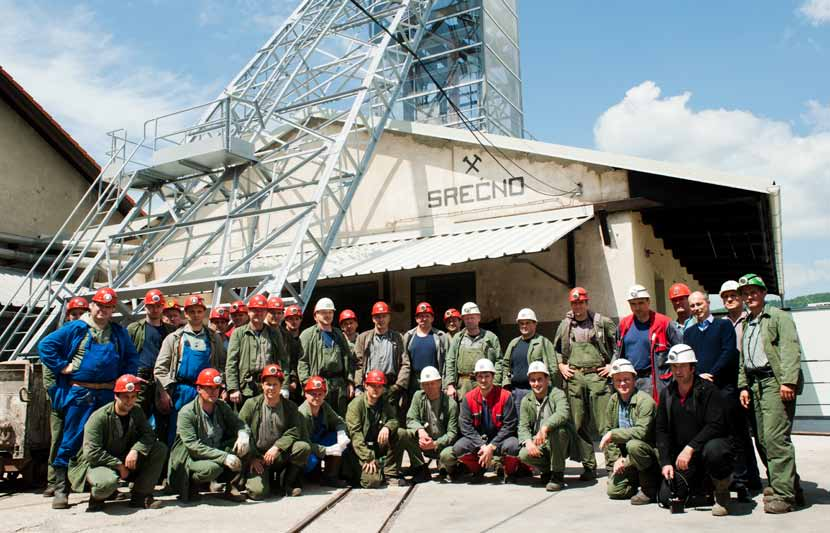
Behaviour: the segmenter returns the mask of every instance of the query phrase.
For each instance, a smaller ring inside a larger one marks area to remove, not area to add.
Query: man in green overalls
[[[572,417],[577,433],[583,470],[580,479],[584,481],[596,478],[596,459],[594,453],[593,442],[596,435],[605,424],[604,417],[610,392],[607,367],[613,355],[615,346],[616,327],[610,319],[588,309],[589,296],[583,287],[576,287],[569,292],[570,310],[560,324],[555,335],[554,344],[560,373],[565,381],[563,387],[568,395]]]
[[[300,336],[303,352],[298,363],[298,374],[300,382],[304,384],[312,376],[316,375],[324,378],[328,385],[328,402],[340,416],[345,416],[350,399],[354,397],[354,375],[356,363],[353,353],[341,330],[333,326],[335,307],[331,298],[321,298],[315,305],[314,316],[316,324],[303,331]]]
[[[278,364],[283,368],[289,368],[290,362],[279,331],[265,323],[269,306],[267,298],[261,294],[252,296],[247,306],[249,319],[248,323],[234,329],[229,342],[225,372],[230,404],[238,410],[244,405],[245,401],[261,393],[259,377],[263,368],[270,364]],[[287,381],[283,385],[282,395],[287,399],[289,391]]]
[[[225,368],[225,353],[222,339],[218,334],[203,325],[206,309],[203,298],[199,296],[189,296],[185,301],[186,324],[165,338],[154,368],[154,374],[159,386],[158,391],[158,407],[160,412],[170,414],[167,439],[168,446],[172,446],[175,438],[178,413],[184,406],[196,397],[195,381],[201,371],[207,368]]]
[[[84,427],[84,440],[81,453],[69,464],[69,478],[75,492],[83,492],[86,485],[90,485],[90,497],[87,512],[102,511],[105,501],[117,491],[119,480],[132,481],[131,507],[153,509],[161,507],[161,502],[155,501],[152,496],[155,484],[161,473],[167,453],[167,447],[158,441],[142,410],[137,404],[138,395],[144,380],[126,373],[117,379],[114,387],[115,401],[94,412]]]
[[[480,359],[489,359],[495,366],[501,355],[500,341],[494,333],[480,328],[481,313],[479,308],[474,302],[468,302],[463,305],[461,314],[465,327],[458,334],[453,337],[448,351],[445,369],[444,384],[447,395],[460,401],[470,391],[475,388],[474,375],[475,363]]]
[[[757,432],[756,438],[763,451],[761,456],[766,458],[769,486],[764,491],[764,511],[775,515],[792,511],[795,505],[804,505],[804,500],[796,467],[795,452],[791,437],[797,397],[803,386],[803,377],[800,364],[802,351],[795,324],[791,315],[775,307],[765,305],[766,286],[761,277],[754,274],[747,274],[739,280],[739,290],[749,310],[749,314],[745,321],[741,344],[738,386],[741,391],[740,400],[744,408],[754,407]]]

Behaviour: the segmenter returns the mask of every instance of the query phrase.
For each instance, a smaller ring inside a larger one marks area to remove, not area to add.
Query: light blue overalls
[[[176,385],[173,392],[172,399],[173,405],[170,417],[168,436],[168,445],[172,448],[176,436],[178,411],[196,397],[197,393],[195,386],[195,382],[202,370],[210,367],[211,348],[209,338],[203,329],[201,334],[197,336],[184,331],[181,338],[182,348],[182,353],[176,375]],[[193,349],[192,340],[204,341],[204,349]]]

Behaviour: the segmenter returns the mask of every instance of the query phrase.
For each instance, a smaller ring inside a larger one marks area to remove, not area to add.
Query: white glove
[[[341,456],[343,451],[339,444],[335,444],[330,446],[325,447],[325,456]]]
[[[248,433],[241,429],[238,433],[238,437],[234,445],[234,450],[240,457],[244,457],[248,454],[250,447],[250,437]]]
[[[240,458],[233,454],[228,454],[223,462],[225,466],[229,468],[232,472],[238,472],[242,469],[242,464]]]
[[[337,443],[344,451],[350,442],[349,438],[344,430],[338,430],[337,433]]]
[[[285,389],[284,389],[280,391],[281,396],[285,399],[288,399],[289,397],[289,391]]]

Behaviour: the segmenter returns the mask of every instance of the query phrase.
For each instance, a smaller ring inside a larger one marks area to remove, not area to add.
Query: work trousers
[[[519,458],[521,462],[539,469],[544,473],[564,474],[565,462],[569,452],[570,434],[566,428],[561,427],[548,431],[548,440],[538,447],[542,452],[541,456],[535,457],[530,455],[527,448],[523,446],[519,451]]]
[[[586,373],[576,370],[572,378],[567,381],[567,390],[571,416],[577,432],[577,440],[579,447],[579,456],[584,468],[594,470],[597,465],[594,450],[593,443],[599,430],[604,426],[605,411],[608,403],[610,390],[607,379],[596,373]]]
[[[399,438],[399,432],[392,430],[389,434],[389,439],[385,446],[376,442],[372,443],[366,443],[369,448],[373,450],[376,461],[379,466],[378,470],[372,474],[365,472],[362,467],[367,463],[361,460],[359,462],[361,468],[360,475],[360,484],[362,488],[377,488],[383,485],[385,478],[395,478],[400,476],[400,459],[402,455],[397,448],[401,445]]]
[[[136,470],[131,472],[126,480],[133,483],[132,493],[137,496],[144,497],[151,495],[162,471],[167,453],[167,448],[163,443],[156,441],[146,456],[139,454],[138,462]],[[120,478],[117,470],[106,466],[89,467],[86,474],[86,480],[90,487],[91,497],[96,500],[104,500],[110,497],[117,490]]]
[[[420,448],[418,434],[416,430],[402,429],[398,429],[398,436],[400,443],[399,450],[399,462],[405,450],[409,458],[410,464],[413,468],[417,468],[427,464],[432,459],[436,459],[440,467],[447,468],[450,466],[452,451],[452,445],[446,445],[442,447],[431,450],[425,451]]]
[[[759,484],[760,480],[757,464],[753,450],[750,434],[748,412],[740,405],[739,392],[735,386],[727,385],[719,389],[725,409],[733,452],[735,458],[734,477],[735,483],[740,485]]]
[[[48,460],[47,475],[47,482],[49,487],[54,487],[57,477],[54,468],[52,464],[56,457],[62,438],[64,422],[63,415],[53,407],[50,402],[50,448]]]
[[[617,445],[621,451],[622,457],[627,458],[627,467],[621,474],[613,474],[613,464],[607,464],[606,468],[608,473],[607,492],[608,497],[612,499],[629,499],[636,494],[639,487],[643,488],[644,493],[650,496],[655,495],[659,477],[659,469],[657,465],[657,453],[653,446],[641,440],[632,439],[625,443]]]
[[[712,480],[722,480],[729,477],[733,469],[733,457],[730,440],[726,438],[715,438],[705,443],[702,452],[696,451],[689,465],[688,470],[680,472],[688,482],[689,490],[693,494],[697,488],[703,486],[707,474]],[[672,490],[669,482],[663,478],[658,495],[659,500],[665,507],[670,504]],[[674,465],[676,457],[671,461]]]
[[[271,492],[271,482],[273,477],[278,475],[289,465],[294,465],[297,469],[298,473],[305,465],[311,452],[311,447],[307,442],[301,441],[295,441],[290,448],[281,451],[275,460],[270,466],[266,466],[264,470],[260,475],[249,471],[246,464],[245,470],[249,472],[246,481],[246,487],[249,495],[254,499],[262,499],[268,497]]]
[[[346,414],[350,400],[348,396],[348,385],[346,381],[341,378],[327,378],[328,391],[327,393],[326,400],[336,413],[345,419]]]
[[[796,401],[784,402],[780,396],[780,384],[775,377],[753,379],[749,389],[752,398],[757,431],[756,437],[763,450],[762,457],[766,457],[769,483],[776,497],[794,503],[797,479],[795,452],[791,437]]]
[[[463,436],[452,446],[452,452],[446,455],[447,464],[450,468],[454,468],[457,464],[460,458],[467,454],[477,454],[481,446],[474,441],[464,436]],[[503,457],[513,457],[518,458],[520,450],[520,444],[517,438],[511,436],[503,441],[496,449],[494,453],[494,460],[501,461]]]
[[[52,464],[57,468],[67,468],[69,462],[78,452],[82,446],[84,426],[93,412],[99,408],[113,401],[114,396],[112,390],[104,389],[89,389],[79,386],[72,386],[67,397],[64,410],[64,426],[61,441]]]

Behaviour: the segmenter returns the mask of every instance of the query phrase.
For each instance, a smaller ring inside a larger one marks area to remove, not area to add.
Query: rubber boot
[[[714,504],[712,508],[712,516],[728,516],[728,505],[730,501],[730,493],[729,489],[731,482],[731,476],[725,479],[717,480],[713,479],[714,497]]]
[[[69,503],[68,499],[69,489],[67,477],[67,468],[54,467],[55,474],[54,495],[52,503],[52,509],[65,509],[69,508]]]
[[[288,497],[297,497],[302,495],[302,490],[299,475],[301,471],[300,467],[290,463],[286,468],[283,479],[283,486],[285,490],[285,495]]]
[[[339,478],[341,461],[343,459],[339,456],[325,456],[324,471],[321,480],[321,485],[337,488],[345,488],[349,484]]]

